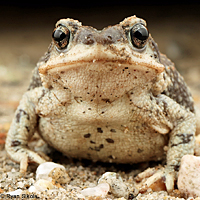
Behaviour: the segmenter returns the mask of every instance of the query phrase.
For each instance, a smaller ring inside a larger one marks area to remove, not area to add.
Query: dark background
[[[32,70],[39,59],[47,49],[51,40],[51,36],[54,25],[58,19],[67,17],[77,19],[85,25],[89,25],[101,29],[106,26],[118,23],[128,16],[135,15],[146,20],[148,25],[148,29],[159,46],[160,51],[164,53],[175,62],[178,69],[190,86],[197,102],[199,100],[200,88],[200,27],[200,5],[199,1],[182,1],[181,5],[178,1],[101,1],[89,2],[81,1],[41,1],[0,1],[0,95],[0,130],[1,124],[10,123],[15,109],[22,95],[28,86]]]

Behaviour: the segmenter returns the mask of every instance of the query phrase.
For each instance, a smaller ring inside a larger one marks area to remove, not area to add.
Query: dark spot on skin
[[[138,148],[137,153],[140,153],[144,151],[143,149]]]
[[[62,102],[60,103],[64,106],[69,103],[67,102]],[[66,114],[66,113],[65,112],[65,114]]]
[[[102,133],[103,133],[103,131],[99,126],[97,129],[97,132]]]
[[[64,71],[59,72],[62,74],[63,74],[66,72]]]
[[[105,140],[109,143],[114,143],[114,140],[110,138],[108,138]]]
[[[164,111],[163,112],[165,115],[166,117],[168,115],[167,112],[168,105],[167,102],[163,101],[163,105]]]
[[[90,142],[91,144],[95,144],[97,143],[91,140]]]
[[[88,108],[88,110],[91,110],[91,108]]]
[[[128,69],[128,67],[125,67],[125,69]]]
[[[19,111],[16,116],[16,122],[19,123],[20,121],[20,119],[22,115],[26,115],[28,120],[31,118],[29,116],[24,110],[20,109],[19,110]]]
[[[181,166],[178,165],[169,165],[173,167],[176,172],[178,172],[179,171],[179,167]]]
[[[85,114],[85,111],[83,111],[83,114]]]
[[[16,152],[20,151],[21,153],[25,152],[23,150],[22,151],[20,146],[16,146],[14,150]]]
[[[104,148],[104,145],[103,144],[99,144],[101,145],[98,147],[103,148]]]
[[[171,144],[171,147],[177,146],[181,144],[187,144],[194,138],[194,134],[177,134],[176,137],[179,137],[181,141],[179,143],[175,144]]]
[[[101,144],[97,147],[93,147],[95,148],[89,147],[90,150],[99,151],[103,148],[105,147],[103,146],[105,145]]]
[[[92,136],[90,135],[92,134],[88,133],[84,135],[84,138],[90,138]]]
[[[11,143],[11,147],[15,147],[21,145],[21,142],[17,140],[12,140]]]
[[[99,147],[95,147],[95,150],[98,151],[100,151],[103,147],[104,149],[104,145],[102,144],[100,144]]]
[[[106,112],[102,111],[101,114],[104,114]]]
[[[45,90],[43,88],[42,93],[42,94],[38,99],[38,103],[45,95]]]
[[[101,100],[107,103],[111,103],[110,99],[103,99]]]
[[[114,129],[110,129],[110,132],[116,132],[116,130]]]
[[[80,102],[78,101],[80,97],[76,96],[74,96],[74,100],[78,103]]]
[[[25,127],[28,133],[30,130],[28,126],[27,126],[25,126]]]
[[[66,87],[64,87],[64,89],[69,89]]]

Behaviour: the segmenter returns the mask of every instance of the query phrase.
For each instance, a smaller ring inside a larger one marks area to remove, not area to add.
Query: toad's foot
[[[137,175],[136,180],[136,181],[138,184],[138,185],[140,192],[144,192],[147,191],[148,188],[150,188],[155,191],[167,190],[168,192],[172,192],[174,188],[175,174],[168,172],[169,171],[165,168],[163,167],[159,167],[157,168],[149,168],[143,172]]]
[[[30,162],[34,162],[40,164],[46,162],[47,162],[47,160],[41,157],[41,156],[34,152],[26,148],[22,148],[17,151],[18,152],[13,152],[10,157],[15,161],[20,163],[20,171],[21,173],[25,173],[27,171],[28,163]]]

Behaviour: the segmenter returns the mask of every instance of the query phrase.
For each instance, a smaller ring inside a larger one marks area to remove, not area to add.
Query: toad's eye
[[[131,28],[130,32],[131,40],[131,41],[133,45],[134,46],[139,49],[142,49],[146,45],[148,37],[149,37],[149,34],[148,29],[142,24],[140,23],[135,25]]]
[[[59,50],[66,48],[69,42],[70,34],[70,32],[68,28],[64,26],[60,26],[62,25],[58,26],[58,27],[54,29],[52,36],[53,39],[58,49],[61,49]]]

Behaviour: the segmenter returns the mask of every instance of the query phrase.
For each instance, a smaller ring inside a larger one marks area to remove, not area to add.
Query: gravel
[[[56,162],[61,164],[65,167],[66,171],[70,178],[69,182],[65,184],[61,184],[57,182],[53,182],[53,188],[42,191],[38,191],[33,193],[29,192],[29,188],[36,183],[36,173],[37,165],[33,164],[29,164],[28,171],[24,174],[19,173],[19,164],[12,161],[7,157],[5,149],[3,149],[0,153],[0,199],[53,199],[88,200],[108,200],[112,199],[117,200],[125,200],[124,196],[116,198],[109,192],[104,198],[102,197],[89,196],[85,197],[80,193],[84,189],[94,187],[97,185],[99,178],[101,178],[104,173],[109,171],[111,172],[115,172],[121,176],[124,183],[127,187],[129,191],[128,199],[141,200],[151,199],[158,200],[185,200],[178,190],[176,190],[170,195],[165,191],[153,192],[150,188],[144,194],[138,193],[139,191],[137,187],[134,179],[135,175],[142,171],[150,165],[146,163],[134,165],[120,165],[100,163],[93,163],[89,161],[80,161],[72,159],[68,159],[57,152],[54,152],[52,156]]]

